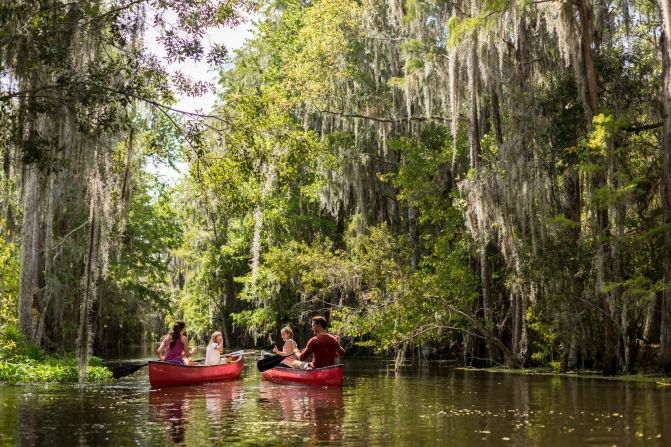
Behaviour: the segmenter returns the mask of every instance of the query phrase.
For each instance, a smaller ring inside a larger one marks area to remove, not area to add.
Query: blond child
[[[216,365],[220,364],[220,357],[222,352],[223,346],[223,339],[221,331],[215,331],[212,335],[206,351],[206,365]]]
[[[291,328],[287,326],[281,329],[281,336],[284,342],[282,352],[275,345],[273,348],[273,352],[282,356],[287,357],[281,362],[287,366],[291,366],[294,359],[289,357],[290,356],[295,353],[298,349],[297,343],[293,339],[293,332]]]

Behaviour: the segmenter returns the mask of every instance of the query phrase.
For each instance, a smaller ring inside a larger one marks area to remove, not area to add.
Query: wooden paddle
[[[263,372],[270,369],[275,367],[282,363],[283,360],[290,357],[296,355],[293,353],[287,356],[275,355],[262,359],[257,362],[257,368],[259,372]]]
[[[148,361],[144,363],[140,364],[129,365],[131,366],[120,367],[113,370],[113,378],[118,379],[125,377],[134,373],[140,369],[148,365]],[[228,354],[223,354],[219,357],[232,356],[237,356],[244,355],[244,351],[235,351]],[[194,363],[205,361],[204,357],[203,359],[194,360]]]

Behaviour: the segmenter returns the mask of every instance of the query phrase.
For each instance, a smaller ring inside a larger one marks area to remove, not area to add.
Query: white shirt
[[[220,352],[215,349],[219,346],[216,342],[213,342],[208,345],[206,352],[206,365],[218,365],[220,362]]]

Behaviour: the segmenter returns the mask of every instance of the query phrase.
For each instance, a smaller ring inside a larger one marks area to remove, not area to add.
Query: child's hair
[[[210,343],[216,343],[216,341],[217,337],[222,335],[223,334],[219,331],[215,331],[212,335],[211,338]]]
[[[288,326],[286,326],[281,329],[281,332],[284,332],[290,335],[288,336],[293,339],[293,333],[292,329]]]

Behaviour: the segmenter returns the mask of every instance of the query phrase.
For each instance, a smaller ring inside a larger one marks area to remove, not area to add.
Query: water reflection
[[[286,423],[286,427],[302,426],[301,430],[304,437],[308,438],[313,443],[331,443],[341,439],[341,431],[345,413],[342,387],[320,387],[280,384],[263,380],[260,384],[259,397],[259,404],[262,410],[269,411],[281,417]]]
[[[499,374],[432,368],[405,369],[398,374],[388,373],[385,367],[371,361],[351,359],[345,367],[346,385],[343,389],[297,386],[264,381],[253,366],[248,367],[240,380],[196,386],[150,390],[146,370],[118,381],[95,385],[0,385],[0,445],[109,446],[162,446],[169,445],[208,446],[265,446],[284,445],[383,446],[420,445],[570,447],[587,445],[659,447],[671,445],[671,390],[657,389],[655,385]]]
[[[241,380],[206,384],[198,386],[173,387],[149,391],[149,407],[158,418],[164,422],[165,428],[169,441],[178,444],[184,443],[187,438],[187,427],[193,427],[194,437],[199,438],[210,433],[215,433],[222,427],[227,420],[235,420],[244,398],[243,385]]]

